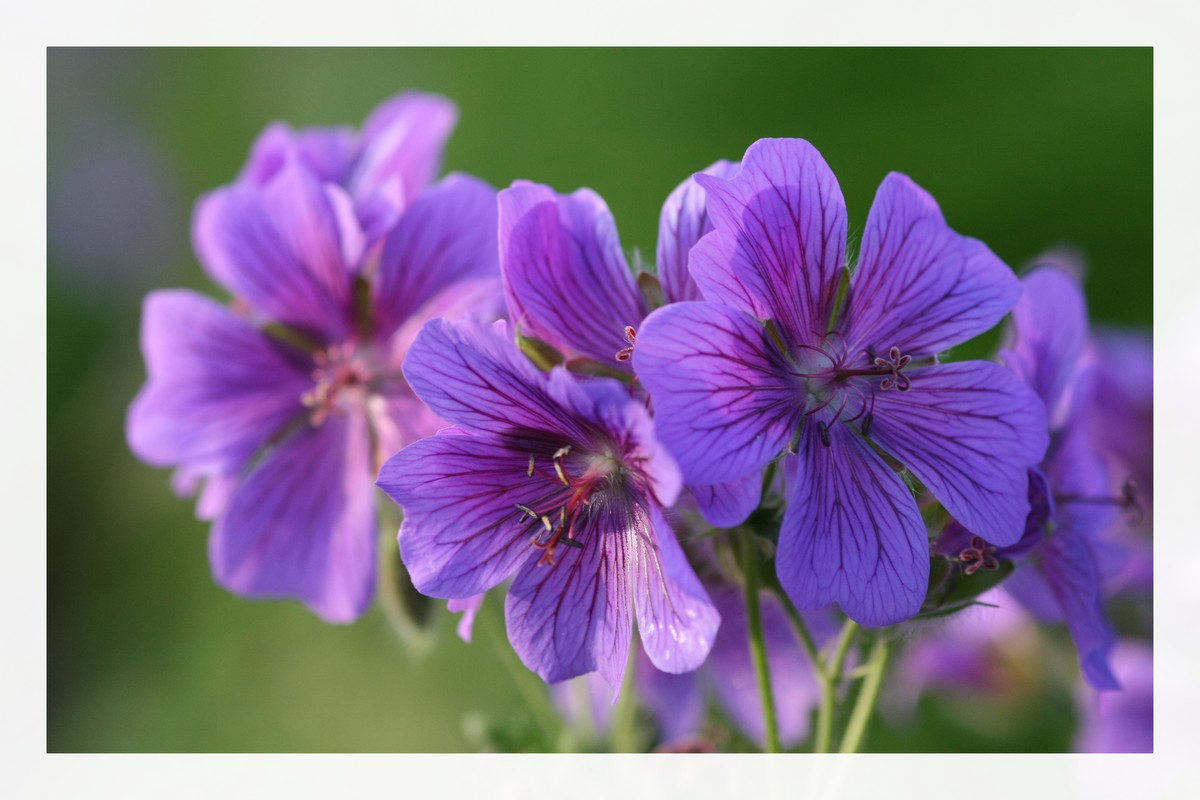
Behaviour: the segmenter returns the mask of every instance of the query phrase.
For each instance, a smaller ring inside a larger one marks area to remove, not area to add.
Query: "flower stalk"
[[[766,752],[777,753],[781,750],[779,737],[778,724],[767,659],[760,604],[758,580],[759,561],[758,546],[752,533],[746,532],[742,537],[742,547],[747,624],[749,644],[763,710]]]

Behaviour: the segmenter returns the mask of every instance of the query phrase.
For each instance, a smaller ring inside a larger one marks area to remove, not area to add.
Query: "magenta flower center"
[[[614,477],[620,474],[623,468],[617,457],[610,454],[571,457],[573,448],[569,444],[555,451],[548,465],[531,454],[527,470],[528,477],[546,489],[530,504],[516,504],[523,522],[530,522],[536,527],[530,541],[533,546],[544,551],[537,565],[554,565],[556,549],[560,546],[581,548],[585,545],[579,538],[583,530],[583,523],[592,509],[597,494],[610,486]]]
[[[312,355],[314,367],[310,374],[315,385],[301,396],[302,403],[310,410],[309,418],[312,425],[319,426],[331,415],[344,415],[355,409],[364,409],[370,396],[379,393],[382,381],[387,375],[385,368],[370,348],[351,341],[333,345]]]

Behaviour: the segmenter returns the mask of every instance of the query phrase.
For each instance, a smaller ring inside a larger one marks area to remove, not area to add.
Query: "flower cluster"
[[[1040,620],[1066,621],[1088,684],[1118,689],[1110,661],[1117,635],[1105,615],[1106,581],[1122,574],[1147,532],[1117,532],[1151,480],[1145,431],[1131,426],[1149,395],[1103,387],[1149,365],[1146,352],[1091,334],[1077,270],[1048,255],[1021,279],[983,243],[951,229],[932,196],[905,175],[889,174],[877,191],[853,260],[848,213],[836,177],[814,146],[800,139],[760,139],[735,163],[719,161],[681,183],[661,209],[656,271],[631,271],[611,212],[591,189],[567,194],[522,180],[499,192],[465,174],[434,181],[457,112],[445,99],[407,93],[380,106],[359,131],[269,127],[234,182],[201,198],[194,219],[195,248],[204,270],[234,298],[224,305],[185,289],[155,292],[146,301],[141,338],[149,379],[128,413],[129,445],[148,464],[174,466],[179,490],[201,489],[197,514],[213,522],[209,551],[216,580],[239,595],[297,598],[327,621],[350,621],[364,612],[374,591],[377,486],[403,510],[398,550],[415,589],[464,612],[464,637],[487,592],[505,585],[507,636],[524,664],[551,684],[594,672],[614,702],[633,663],[633,685],[658,718],[666,745],[703,738],[700,709],[713,696],[743,735],[770,749],[802,742],[819,705],[816,741],[828,745],[834,703],[852,661],[865,678],[860,696],[873,702],[897,624],[965,612],[997,584]],[[1006,343],[997,360],[953,360],[951,349],[997,326],[1009,314]],[[635,627],[645,656],[629,655]]]

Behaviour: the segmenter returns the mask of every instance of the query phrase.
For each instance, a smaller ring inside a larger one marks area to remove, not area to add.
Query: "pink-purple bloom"
[[[505,602],[509,639],[525,664],[550,683],[597,670],[615,692],[625,671],[635,612],[642,645],[654,665],[668,672],[684,672],[700,665],[711,648],[720,618],[661,512],[677,498],[682,485],[677,464],[655,438],[649,414],[620,381],[606,378],[579,379],[561,368],[541,372],[517,349],[508,325],[433,320],[417,336],[404,363],[404,375],[420,399],[455,426],[410,445],[385,463],[377,484],[405,509],[399,540],[402,558],[418,590],[434,597],[467,599],[489,590],[515,574]]]
[[[881,184],[867,220],[860,255],[840,305],[839,287],[846,255],[847,214],[836,178],[814,147],[802,140],[764,139],[751,146],[733,178],[697,175],[714,229],[690,250],[689,269],[705,301],[676,303],[653,312],[643,324],[634,353],[635,372],[652,394],[658,435],[674,453],[689,483],[707,484],[741,480],[794,446],[799,462],[779,536],[777,567],[780,582],[798,607],[810,610],[836,601],[850,617],[866,625],[892,624],[918,613],[926,594],[930,560],[925,525],[909,487],[881,452],[904,465],[957,520],[1003,544],[1019,540],[1028,511],[1026,470],[1040,460],[1047,443],[1045,415],[1038,399],[1007,370],[991,362],[938,363],[937,354],[993,327],[1016,302],[1021,289],[1012,271],[983,244],[949,229],[932,197],[905,176],[893,173]]]
[[[499,194],[500,258],[509,315],[523,335],[535,337],[555,347],[569,358],[588,358],[612,370],[631,373],[630,357],[641,323],[651,309],[626,261],[612,215],[601,197],[587,188],[564,196],[543,185],[520,180]],[[712,230],[699,184],[689,177],[668,196],[661,213],[657,252],[659,280],[666,303],[697,299],[700,293],[687,270],[687,253],[700,237]],[[758,504],[761,482],[757,474],[748,474],[735,481],[716,484],[688,484],[702,513],[713,525],[728,527],[742,523]],[[701,174],[731,177],[738,165],[719,160]]]
[[[269,127],[254,146],[249,163],[234,183],[207,194],[197,203],[193,232],[197,254],[208,275],[235,298],[228,306],[188,290],[154,291],[145,302],[140,338],[149,378],[128,412],[127,433],[131,448],[144,462],[177,468],[177,488],[189,491],[204,483],[197,514],[213,521],[209,552],[215,577],[225,588],[248,597],[297,598],[328,622],[352,621],[365,610],[373,594],[377,550],[374,478],[384,456],[443,424],[420,404],[403,379],[400,363],[417,328],[431,316],[486,310],[498,287],[495,190],[475,178],[454,174],[429,187],[457,112],[446,99],[408,93],[379,106],[360,133],[344,128],[294,131],[280,124]]]

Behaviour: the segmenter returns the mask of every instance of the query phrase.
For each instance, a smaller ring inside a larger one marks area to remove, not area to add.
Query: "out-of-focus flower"
[[[1003,587],[1042,621],[1065,621],[1076,644],[1084,676],[1091,685],[1103,689],[1120,688],[1107,662],[1116,637],[1104,612],[1098,538],[1112,527],[1122,498],[1112,496],[1108,468],[1089,425],[1088,410],[1094,401],[1093,386],[1083,355],[1089,339],[1086,303],[1077,279],[1047,256],[1023,279],[1024,293],[1012,316],[1009,347],[1002,352],[1009,366],[1042,398],[1050,424],[1051,442],[1044,462],[1029,473],[1028,483],[1032,509],[1022,539],[1014,544],[994,548],[985,535],[971,536],[966,525],[951,524],[939,539],[939,549],[965,562],[989,565],[999,558],[1024,562]]]
[[[1099,327],[1094,330],[1086,356],[1093,380],[1093,401],[1086,410],[1093,439],[1109,459],[1110,493],[1131,490],[1137,505],[1135,517],[1118,523],[1109,537],[1116,543],[1115,554],[1101,554],[1108,589],[1113,592],[1149,593],[1153,582],[1152,534],[1153,523],[1153,351],[1151,334],[1142,331]]]
[[[1097,694],[1082,687],[1078,693],[1081,717],[1073,749],[1077,752],[1108,753],[1153,753],[1153,657],[1150,645],[1134,640],[1123,640],[1116,645],[1111,656],[1112,668],[1124,691]]]
[[[645,320],[634,353],[635,370],[652,395],[658,434],[676,456],[690,484],[720,483],[746,477],[796,445],[800,461],[780,531],[777,568],[780,581],[798,607],[811,610],[836,601],[852,619],[869,626],[894,623],[917,614],[925,597],[930,567],[925,525],[908,486],[875,447],[899,461],[929,489],[955,518],[1007,545],[1019,540],[1028,511],[1026,470],[1044,454],[1047,436],[1044,411],[1038,399],[1005,368],[989,362],[936,363],[936,354],[992,327],[1017,301],[1020,286],[1010,270],[981,243],[950,230],[933,199],[907,177],[892,173],[881,184],[867,221],[859,262],[839,308],[839,286],[846,248],[846,210],[836,179],[816,150],[803,140],[765,140],[752,144],[737,175],[727,180],[698,174],[714,227],[690,252],[690,271],[707,302],[677,303],[657,310]]]
[[[428,317],[488,312],[488,294],[498,292],[495,190],[476,179],[456,174],[427,189],[440,159],[440,148],[454,116],[453,106],[438,97],[404,95],[375,111],[361,137],[346,129],[293,132],[275,125],[260,138],[239,181],[204,196],[196,207],[194,234],[196,250],[207,273],[235,297],[231,308],[189,290],[157,290],[145,302],[140,340],[149,378],[128,412],[127,433],[131,449],[148,464],[177,467],[176,487],[190,492],[205,480],[197,514],[214,521],[209,550],[215,578],[229,590],[248,596],[298,598],[325,620],[344,623],[362,614],[373,595],[376,566],[376,528],[373,481],[383,457],[443,424],[420,404],[401,376],[400,363],[416,330]]]
[[[635,610],[643,646],[652,662],[664,671],[681,672],[696,668],[710,651],[720,619],[661,512],[677,498],[682,485],[677,465],[655,439],[649,415],[618,380],[599,378],[581,380],[562,369],[540,372],[516,347],[504,322],[490,326],[434,320],[426,325],[411,347],[403,369],[409,384],[431,409],[457,426],[408,446],[384,464],[378,483],[406,512],[399,537],[402,557],[418,590],[435,597],[467,599],[486,591],[516,573],[505,603],[509,638],[525,664],[550,683],[597,670],[616,693],[625,670]]]
[[[618,374],[631,372],[630,359],[641,323],[651,309],[625,259],[614,220],[603,199],[587,188],[562,196],[546,186],[520,181],[499,194],[500,259],[509,314],[522,334],[542,340],[568,356],[568,367],[584,358]],[[657,253],[663,300],[669,303],[699,298],[699,291],[687,270],[688,250],[712,227],[705,208],[703,191],[692,177],[673,190],[662,208]],[[715,526],[729,527],[742,523],[758,504],[761,482],[757,474],[746,475],[733,482],[689,486],[703,515]],[[737,172],[737,165],[722,161],[709,166],[704,173],[728,178]]]

